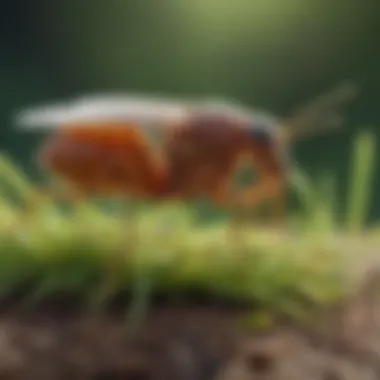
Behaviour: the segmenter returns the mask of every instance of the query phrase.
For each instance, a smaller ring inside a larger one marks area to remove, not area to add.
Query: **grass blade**
[[[347,228],[350,233],[357,233],[361,231],[364,225],[367,214],[369,210],[371,195],[371,189],[373,182],[376,147],[375,134],[370,131],[360,132],[360,135],[355,139],[354,146],[354,150],[352,156],[352,170],[350,178],[351,183],[349,187],[349,191],[347,207]]]

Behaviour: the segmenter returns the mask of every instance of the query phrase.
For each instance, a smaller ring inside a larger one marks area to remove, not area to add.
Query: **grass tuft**
[[[10,191],[24,201],[37,190],[31,182],[7,157],[0,157],[0,297],[4,298],[26,282],[31,284],[26,301],[31,304],[62,291],[77,294],[90,304],[103,302],[119,292],[132,291],[131,319],[138,320],[146,311],[150,297],[157,293],[201,292],[212,297],[255,302],[268,310],[301,316],[312,304],[324,304],[333,302],[343,295],[347,288],[348,245],[349,235],[337,235],[335,202],[336,192],[333,173],[328,173],[315,184],[298,169],[294,172],[293,185],[302,203],[302,214],[295,216],[297,231],[276,231],[255,226],[240,231],[239,244],[231,237],[228,224],[198,225],[194,210],[184,205],[158,205],[132,210],[128,218],[91,203],[74,207],[73,212],[65,212],[46,200],[29,221],[21,225],[18,221],[24,218],[23,210],[12,202],[7,195]],[[347,224],[347,232],[357,232],[363,229],[364,218],[368,207],[368,191],[372,172],[371,165],[375,149],[373,137],[365,133],[359,136],[355,146],[352,183]],[[271,318],[266,316],[263,323]]]

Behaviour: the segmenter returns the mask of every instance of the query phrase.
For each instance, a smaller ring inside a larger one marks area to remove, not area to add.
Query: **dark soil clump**
[[[26,307],[17,301],[4,303],[0,311],[0,380],[41,380],[119,380],[247,380],[251,379],[332,380],[380,379],[380,327],[373,316],[380,311],[380,302],[369,296],[370,290],[364,287],[351,300],[325,314],[325,318],[311,328],[282,319],[272,329],[265,331],[247,331],[237,320],[251,308],[208,301],[158,302],[151,309],[147,317],[137,329],[130,329],[126,323],[126,308],[116,305],[101,313],[89,312],[71,299],[62,297],[42,303],[37,307]]]

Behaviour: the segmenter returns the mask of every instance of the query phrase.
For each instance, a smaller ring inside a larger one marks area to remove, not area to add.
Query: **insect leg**
[[[238,196],[238,201],[241,206],[248,207],[257,207],[264,202],[269,201],[271,202],[274,213],[273,217],[277,223],[283,224],[286,216],[286,196],[285,185],[282,176],[269,175],[268,173],[262,173],[259,184],[256,184],[242,191]]]

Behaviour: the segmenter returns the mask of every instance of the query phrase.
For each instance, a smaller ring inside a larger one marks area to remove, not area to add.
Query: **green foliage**
[[[364,222],[369,210],[369,201],[373,184],[372,180],[373,176],[375,159],[375,137],[374,133],[367,132],[362,134],[356,141],[352,165],[352,169],[351,182],[347,214],[347,226],[350,232],[354,233],[359,231]]]
[[[75,293],[93,305],[100,304],[119,292],[132,289],[131,318],[136,321],[146,310],[149,298],[155,293],[171,293],[199,291],[214,297],[224,297],[241,300],[256,301],[265,308],[301,316],[311,303],[317,305],[335,301],[346,289],[349,257],[345,248],[350,237],[345,235],[337,235],[337,225],[335,217],[333,176],[328,174],[314,185],[298,168],[294,173],[293,184],[302,202],[302,213],[292,218],[294,229],[289,231],[247,226],[234,229],[226,224],[204,226],[198,224],[195,211],[184,205],[160,205],[135,207],[126,213],[115,213],[90,203],[73,207],[72,212],[64,212],[47,200],[42,200],[39,209],[29,215],[9,201],[6,195],[2,195],[0,206],[0,297],[4,297],[26,281],[30,282],[30,294],[27,302],[32,303],[60,291]],[[361,175],[370,165],[369,159],[375,148],[365,135],[359,137],[355,157],[356,175],[349,207],[355,209],[350,215],[349,228],[358,232],[367,206],[365,191],[368,187],[369,175]],[[0,157],[1,190],[12,187],[12,194],[16,194],[25,201],[37,191],[30,182],[6,157]]]

